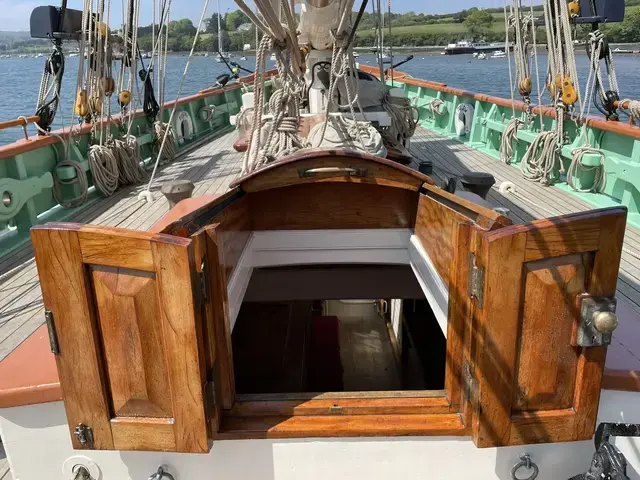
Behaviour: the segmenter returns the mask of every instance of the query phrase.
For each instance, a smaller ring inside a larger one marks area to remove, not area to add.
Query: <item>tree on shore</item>
[[[474,35],[486,33],[491,27],[494,20],[493,15],[485,10],[477,10],[468,15],[464,20],[463,25],[467,28],[470,33]]]

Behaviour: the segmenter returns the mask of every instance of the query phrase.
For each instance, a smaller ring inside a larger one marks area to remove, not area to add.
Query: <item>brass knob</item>
[[[600,332],[604,334],[608,334],[613,332],[617,328],[618,324],[618,317],[614,313],[607,311],[601,311],[594,314],[593,321],[595,328]]]

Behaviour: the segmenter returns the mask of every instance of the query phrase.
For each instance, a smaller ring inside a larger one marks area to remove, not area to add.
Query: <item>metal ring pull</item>
[[[175,480],[173,476],[169,473],[165,471],[163,466],[162,465],[158,467],[157,471],[150,476],[148,480],[163,480],[161,479]]]
[[[356,170],[352,168],[346,167],[319,167],[305,170],[306,175],[307,174],[330,173],[347,173],[351,175],[355,174]]]
[[[299,177],[301,178],[308,177],[312,177],[318,174],[333,174],[362,177],[367,177],[368,172],[367,168],[355,166],[353,167],[348,167],[330,166],[328,167],[324,167],[304,168],[298,169]]]
[[[91,474],[90,473],[87,468],[83,465],[75,465],[72,470],[74,474],[73,480],[92,480]]]
[[[531,461],[529,453],[527,453],[520,455],[520,461],[513,466],[511,470],[511,480],[534,480],[537,478],[539,471],[538,467],[535,463]],[[532,470],[530,476],[524,478],[516,476],[516,472],[523,467],[528,470]]]

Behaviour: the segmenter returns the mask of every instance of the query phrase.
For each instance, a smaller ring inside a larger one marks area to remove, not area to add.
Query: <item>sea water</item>
[[[417,78],[445,83],[450,86],[464,89],[468,91],[507,98],[511,97],[509,82],[509,64],[506,59],[494,59],[478,60],[469,55],[430,55],[415,53],[414,59],[399,67],[400,71],[406,72]],[[46,58],[0,58],[0,120],[14,119],[21,115],[27,116],[34,115],[45,59]],[[226,65],[216,62],[214,57],[197,56],[191,59],[188,72],[183,84],[181,96],[192,95],[203,89],[214,85],[217,76],[227,72]],[[61,106],[53,127],[67,126],[77,121],[72,111],[76,88],[79,57],[66,58],[66,65],[61,98]],[[621,98],[640,98],[640,78],[637,74],[640,64],[640,55],[620,55],[614,58]],[[176,98],[184,69],[188,59],[187,55],[169,55],[167,67],[165,102]],[[22,128],[0,129],[0,146],[23,138]],[[587,55],[577,55],[580,86],[583,93],[589,69]],[[541,89],[544,84],[547,60],[546,55],[539,55],[537,61]],[[237,61],[246,68],[253,70],[255,65],[255,57],[247,57],[246,61]],[[375,57],[362,55],[359,60],[362,64],[376,66]],[[402,61],[409,53],[403,53],[394,57],[394,62]],[[532,77],[535,77],[535,58],[531,58]],[[535,81],[532,102],[537,103]],[[114,77],[120,65],[118,61],[114,65]],[[113,113],[119,110],[113,100]],[[268,67],[273,67],[273,62],[268,61]],[[516,75],[512,64],[511,75]],[[542,97],[543,104],[550,100]],[[592,114],[598,114],[592,106]],[[30,134],[36,133],[31,126]],[[142,89],[142,84],[138,81],[138,87]],[[519,98],[516,90],[514,98]]]

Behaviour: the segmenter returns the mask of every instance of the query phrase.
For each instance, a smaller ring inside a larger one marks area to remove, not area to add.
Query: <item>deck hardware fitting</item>
[[[594,454],[588,471],[584,473],[572,477],[568,480],[578,480],[610,479],[630,480],[627,471],[627,461],[623,453],[615,446],[610,443],[610,437],[640,437],[640,424],[632,424],[603,422],[598,425],[594,438],[594,442],[596,450]]]
[[[91,474],[89,472],[85,466],[81,465],[77,465],[73,467],[73,471],[74,475],[73,480],[92,480]]]
[[[169,473],[165,471],[165,467],[161,465],[161,466],[158,467],[157,471],[150,475],[148,480],[163,480],[161,479],[175,480],[173,476]]]
[[[512,468],[510,473],[512,480],[534,480],[537,478],[539,471],[538,466],[530,459],[530,455],[527,453],[519,455],[520,461],[515,464]],[[517,476],[517,471],[522,468],[524,468],[527,470],[532,470],[532,473],[527,477],[521,477]]]

